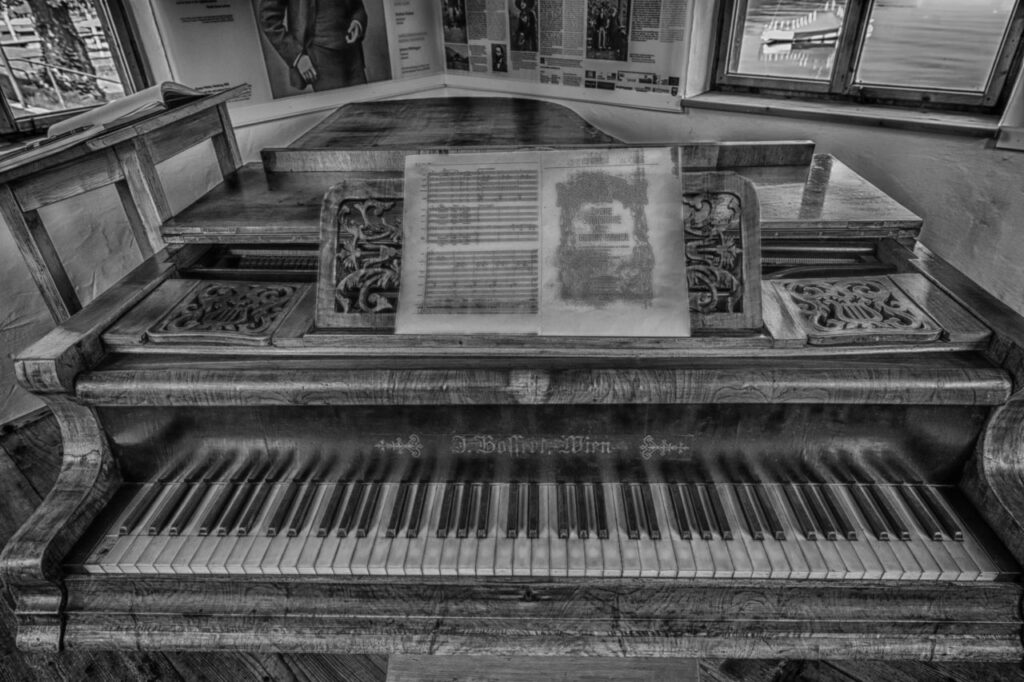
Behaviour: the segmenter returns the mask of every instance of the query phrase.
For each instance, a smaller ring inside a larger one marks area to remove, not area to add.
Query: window
[[[100,105],[143,87],[146,80],[122,1],[112,0],[0,0],[0,132],[42,133],[48,125],[80,109]]]
[[[714,80],[718,90],[851,101],[862,103],[891,104],[981,112],[997,112],[1004,105],[1021,64],[1021,38],[1024,27],[1024,0],[722,0],[719,41]]]

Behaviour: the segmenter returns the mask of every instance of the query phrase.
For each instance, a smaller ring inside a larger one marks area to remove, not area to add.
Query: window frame
[[[131,94],[151,85],[153,80],[152,72],[142,50],[137,28],[125,0],[91,0],[107,39],[114,65],[126,94]],[[0,136],[9,141],[44,134],[50,125],[99,105],[72,108],[17,118],[13,113],[11,106],[6,97],[0,94]]]
[[[902,86],[873,84],[856,84],[855,78],[875,0],[848,0],[841,33],[837,43],[831,78],[827,81],[731,73],[729,67],[732,54],[737,54],[742,40],[742,23],[746,16],[748,0],[720,0],[715,25],[716,42],[711,73],[711,89],[716,91],[763,95],[767,97],[810,99],[989,114],[998,113],[1002,110],[1019,75],[1024,54],[1024,0],[1016,1],[984,91],[980,93],[935,89],[919,89]]]

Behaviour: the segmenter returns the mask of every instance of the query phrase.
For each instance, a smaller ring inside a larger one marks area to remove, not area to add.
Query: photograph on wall
[[[630,0],[591,0],[588,4],[586,43],[586,58],[591,59],[626,61],[628,54]]]
[[[445,53],[446,67],[448,70],[469,71],[469,45],[445,44]]]
[[[442,0],[443,37],[445,43],[451,43],[466,44],[468,40],[466,28],[466,19],[465,0]]]
[[[311,92],[330,90],[390,79],[391,71],[383,0],[338,0],[331,2],[312,0],[253,0],[272,93],[275,99]]]
[[[494,72],[506,73],[508,69],[506,49],[505,45],[498,43],[491,44],[491,71]]]
[[[512,51],[536,52],[538,48],[538,26],[536,0],[515,0],[514,6],[509,6],[509,33],[511,37],[511,47]]]

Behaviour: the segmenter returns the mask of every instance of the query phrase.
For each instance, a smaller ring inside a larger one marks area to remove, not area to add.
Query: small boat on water
[[[843,24],[844,8],[837,5],[834,0],[830,0],[822,9],[813,11],[802,16],[782,21],[774,20],[765,25],[761,35],[761,42],[765,44],[788,43],[815,44],[831,44],[838,40]]]

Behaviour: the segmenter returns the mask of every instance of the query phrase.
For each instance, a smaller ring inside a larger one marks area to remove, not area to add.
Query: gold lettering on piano
[[[651,459],[656,456],[663,457],[674,454],[680,454],[688,452],[691,449],[689,444],[681,440],[675,441],[669,441],[664,439],[658,440],[648,434],[641,440],[640,447],[640,452],[642,459],[647,460]]]
[[[528,437],[517,434],[501,436],[478,434],[456,434],[452,436],[452,454],[490,454],[520,457],[539,455],[599,455],[612,453],[612,443],[607,440],[598,440],[585,435],[564,435],[557,437]]]
[[[382,454],[405,456],[410,456],[414,458],[419,458],[422,454],[422,442],[417,434],[411,434],[408,438],[403,440],[400,436],[390,440],[380,439],[375,443],[374,448]]]

